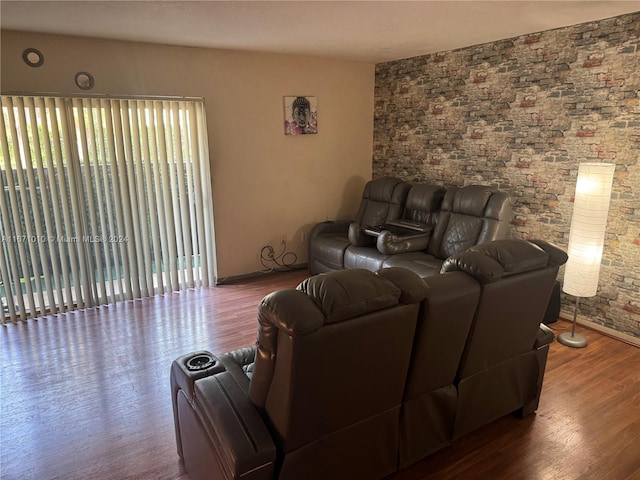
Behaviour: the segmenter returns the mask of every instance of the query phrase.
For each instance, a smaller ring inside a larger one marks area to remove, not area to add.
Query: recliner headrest
[[[400,179],[392,177],[382,177],[368,182],[363,193],[363,197],[374,201],[400,203],[404,201],[406,194],[410,187],[410,185]],[[399,185],[404,188],[397,189],[398,184]]]
[[[417,210],[425,212],[433,212],[439,209],[444,193],[444,189],[438,186],[426,184],[416,184],[411,187],[408,194],[405,208],[409,210]]]
[[[375,273],[380,277],[389,280],[399,287],[401,291],[400,302],[407,304],[417,303],[422,301],[426,296],[429,287],[419,275],[405,268],[397,267],[383,268]]]
[[[416,303],[422,300],[426,295],[426,285],[414,274],[406,270],[400,273],[396,272],[387,278],[367,270],[359,269],[350,269],[321,274],[308,278],[298,285],[297,289],[308,295],[323,313],[325,317],[325,323],[332,323],[386,308],[402,303]],[[416,283],[412,283],[412,276],[416,277],[424,286],[424,291],[420,293]],[[404,292],[402,288],[408,288],[409,292]],[[395,285],[397,281],[402,285]]]
[[[456,213],[471,215],[480,217],[484,214],[486,206],[494,192],[491,187],[478,185],[470,185],[463,187],[450,187],[447,191],[443,200],[442,206],[442,210],[447,210]]]
[[[441,273],[458,270],[463,271],[475,277],[479,282],[484,284],[496,281],[506,276],[543,268],[550,266],[558,266],[566,261],[567,257],[561,250],[547,242],[542,243],[548,248],[549,252],[536,243],[518,239],[505,239],[485,243],[471,247],[463,252],[450,256],[442,265]]]

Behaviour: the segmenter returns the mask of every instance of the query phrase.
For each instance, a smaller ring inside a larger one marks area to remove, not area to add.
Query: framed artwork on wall
[[[317,101],[315,96],[284,96],[284,117],[285,135],[317,134]]]

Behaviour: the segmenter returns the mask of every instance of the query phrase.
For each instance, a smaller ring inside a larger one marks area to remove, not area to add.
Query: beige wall
[[[270,243],[278,250],[282,235],[286,236],[289,250],[297,255],[299,264],[307,262],[306,245],[300,238],[313,224],[328,219],[351,217],[357,208],[364,183],[371,178],[373,123],[374,65],[303,57],[179,47],[8,31],[2,31],[1,93],[52,92],[66,94],[83,94],[74,84],[75,72],[90,71],[97,82],[91,94],[191,96],[204,98],[208,123],[219,278],[250,273],[263,269],[258,257],[261,247]],[[319,134],[302,136],[285,136],[283,126],[283,99],[285,95],[317,96]],[[40,49],[46,59],[40,68],[29,67],[21,61],[22,51],[29,47]]]

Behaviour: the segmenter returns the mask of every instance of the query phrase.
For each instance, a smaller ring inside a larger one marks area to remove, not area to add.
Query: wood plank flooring
[[[220,352],[254,343],[256,328],[256,305],[264,295],[276,289],[293,287],[308,275],[304,270],[248,279],[238,283],[171,294],[83,311],[45,317],[36,321],[0,327],[0,479],[101,479],[188,480],[178,461],[175,446],[169,384],[169,369],[172,359],[199,348]],[[579,327],[590,343],[586,349],[571,349],[554,342],[551,349],[540,406],[536,415],[523,420],[508,416],[463,438],[412,467],[392,475],[388,480],[448,479],[601,480],[640,479],[640,349]],[[556,333],[570,329],[570,324],[562,321],[552,325]]]

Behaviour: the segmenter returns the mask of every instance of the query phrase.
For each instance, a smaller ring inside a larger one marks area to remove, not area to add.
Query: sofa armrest
[[[199,379],[225,371],[225,367],[216,356],[209,352],[204,350],[194,352],[184,355],[173,361],[170,374],[170,379],[173,413],[178,455],[182,458],[183,452],[179,431],[178,414],[178,392],[182,391],[184,396],[191,402],[195,394],[195,382]],[[211,359],[211,365],[208,364],[207,359]]]
[[[375,238],[368,231],[370,227],[353,222],[349,225],[348,230],[348,237],[351,244],[355,246],[375,246]]]
[[[196,380],[194,396],[191,402],[182,390],[177,393],[178,415],[180,429],[179,433],[183,447],[183,461],[190,478],[196,479],[225,480],[238,479],[271,480],[274,475],[276,456],[276,446],[258,410],[250,400],[247,394],[231,373],[225,372]]]
[[[538,331],[536,335],[536,339],[534,345],[534,349],[537,349],[546,345],[548,345],[553,342],[554,338],[554,334],[552,330],[544,324],[542,322]]]
[[[193,399],[194,393],[194,385],[196,380],[225,371],[226,369],[220,360],[214,354],[203,350],[194,352],[182,356],[172,362],[171,373],[171,384],[173,393],[179,389],[183,390],[187,394],[188,398]],[[210,362],[206,361],[210,358]]]
[[[309,241],[314,238],[318,236],[323,234],[340,233],[347,235],[348,233],[349,226],[352,220],[338,220],[334,221],[327,221],[319,223],[313,226],[309,233]]]
[[[425,250],[427,247],[431,237],[431,231],[420,233],[413,235],[397,235],[387,230],[380,232],[377,238],[376,243],[377,250],[383,254],[396,254],[419,251]]]

